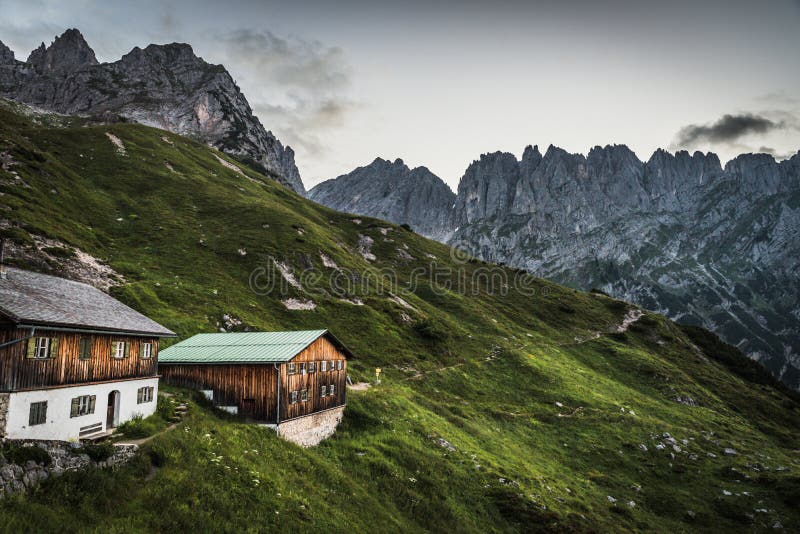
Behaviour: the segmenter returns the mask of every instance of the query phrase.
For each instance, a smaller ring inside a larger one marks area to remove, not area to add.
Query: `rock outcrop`
[[[414,187],[407,172],[396,171],[391,180],[385,179],[393,165],[380,161],[322,185],[311,197],[337,209],[411,224],[432,237],[466,249],[485,260],[505,263],[565,284],[584,289],[596,288],[681,321],[705,326],[762,363],[791,387],[800,388],[800,153],[780,163],[767,154],[743,154],[722,166],[716,154],[657,151],[644,163],[624,144],[592,148],[587,155],[572,154],[551,145],[543,156],[537,147],[527,147],[521,159],[503,152],[485,154],[469,165],[459,184],[456,199],[441,193],[436,208],[415,212],[411,218],[399,207],[418,204],[419,187]],[[426,178],[440,188],[445,184],[431,175]],[[391,182],[391,194],[384,193],[384,182]]]
[[[440,178],[424,167],[410,169],[400,158],[392,162],[378,158],[369,165],[358,168],[348,174],[322,183],[311,189],[308,196],[312,200],[341,211],[373,216],[399,224],[407,224],[420,234],[439,240],[446,240],[450,232],[450,211],[455,201],[455,195]]]
[[[210,64],[197,56],[188,44],[150,45],[143,49],[135,48],[116,62],[99,64],[94,53],[78,30],[70,29],[60,36],[49,46],[42,45],[31,53],[26,62],[16,61],[12,52],[0,42],[0,96],[59,113],[90,115],[110,120],[120,117],[198,139],[261,169],[276,180],[301,194],[305,192],[294,159],[294,152],[263,127],[231,76],[223,66]]]

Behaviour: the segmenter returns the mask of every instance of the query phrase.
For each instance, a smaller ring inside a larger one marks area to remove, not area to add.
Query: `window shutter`
[[[123,342],[124,344],[124,357],[127,358],[129,357],[131,343],[129,342]]]
[[[90,398],[89,407],[89,413],[94,413],[95,409],[96,399],[96,395],[92,395]]]
[[[112,341],[110,344],[110,357],[113,358],[115,357],[117,341]]]
[[[75,418],[78,414],[79,410],[79,403],[80,399],[81,398],[77,397],[72,399],[71,404],[71,412],[70,416]]]
[[[36,342],[37,338],[33,337],[28,340],[27,351],[26,357],[29,359],[34,359],[35,357]]]
[[[142,403],[143,393],[143,388],[139,388],[137,391],[137,404],[141,404]]]
[[[52,358],[56,358],[58,355],[58,338],[52,337],[54,338],[50,338],[49,352],[48,357]]]

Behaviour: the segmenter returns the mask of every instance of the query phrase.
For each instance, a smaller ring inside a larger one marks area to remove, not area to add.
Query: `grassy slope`
[[[299,449],[256,427],[244,425],[197,405],[183,427],[156,439],[149,448],[162,467],[148,482],[149,455],[118,471],[67,477],[46,485],[37,495],[0,502],[5,528],[128,529],[182,530],[216,525],[220,530],[261,530],[268,527],[344,529],[487,531],[546,529],[714,530],[773,526],[773,522],[800,529],[800,406],[772,385],[751,384],[693,346],[684,332],[660,316],[648,314],[626,333],[608,335],[577,345],[574,340],[619,323],[628,306],[601,295],[581,293],[539,280],[529,280],[535,295],[445,292],[424,281],[404,298],[415,308],[411,311],[375,290],[363,293],[364,307],[291,288],[288,296],[316,301],[315,311],[287,311],[275,294],[259,295],[248,289],[249,274],[272,256],[289,264],[297,276],[309,262],[326,282],[337,272],[323,266],[320,253],[330,256],[340,267],[366,273],[392,267],[403,282],[436,258],[438,267],[464,268],[469,276],[481,263],[455,263],[446,247],[389,224],[363,218],[361,223],[305,200],[247,169],[250,180],[220,165],[211,150],[192,141],[137,125],[85,126],[73,118],[56,127],[35,124],[0,101],[0,153],[9,152],[16,165],[0,173],[0,214],[15,226],[1,230],[20,247],[31,246],[35,237],[51,237],[102,259],[124,277],[127,284],[113,289],[114,295],[185,336],[217,329],[226,314],[255,329],[330,327],[359,357],[350,364],[354,379],[367,379],[375,366],[383,367],[383,384],[361,393],[349,392],[346,417],[335,438],[312,450]],[[655,447],[664,431],[689,442],[679,452]],[[377,260],[369,263],[357,253],[360,234],[372,237]],[[119,155],[105,132],[122,138],[128,155]],[[694,408],[670,400],[679,395],[690,396],[702,405]],[[41,268],[59,269],[56,253]],[[403,260],[396,250],[404,246],[415,260]],[[736,447],[739,456],[722,456],[723,447]],[[449,441],[455,452],[436,444],[438,437]],[[28,186],[11,179],[13,169]]]

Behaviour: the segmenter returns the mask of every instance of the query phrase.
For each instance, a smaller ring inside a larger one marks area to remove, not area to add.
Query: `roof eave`
[[[12,319],[18,326],[23,328],[32,327],[42,328],[55,330],[76,331],[82,332],[103,333],[111,335],[127,335],[140,337],[174,338],[178,335],[171,331],[161,332],[145,331],[122,329],[117,329],[88,325],[82,325],[71,323],[62,323],[33,320],[27,320],[23,318]]]

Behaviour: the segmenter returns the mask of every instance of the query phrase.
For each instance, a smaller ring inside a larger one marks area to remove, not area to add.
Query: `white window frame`
[[[125,343],[127,342],[121,341],[115,342],[114,359],[125,359]]]
[[[140,392],[137,396],[138,399],[136,404],[140,404],[152,402],[154,397],[154,387],[150,386],[144,386],[146,387],[139,388]]]
[[[327,395],[327,387],[326,385],[322,385],[321,388],[321,398],[325,398]]]
[[[290,404],[297,404],[298,402],[298,393],[300,393],[296,390],[290,392]]]
[[[320,371],[323,372],[327,371],[327,361],[324,360],[320,362]]]
[[[307,366],[309,375],[310,374],[312,374],[316,372],[316,362],[311,361],[313,362],[308,362],[308,366]]]
[[[287,364],[287,374],[292,375],[293,375],[297,373],[296,364],[292,362],[291,362]]]
[[[334,384],[330,384],[328,390],[329,388],[329,392],[328,395],[331,396],[335,396],[335,386]]]
[[[148,359],[152,358],[152,342],[143,342],[141,345],[140,358],[144,359]]]
[[[48,359],[50,351],[51,338],[47,337],[36,337],[35,344],[34,359]]]
[[[71,412],[70,416],[71,418],[80,417],[87,415],[93,414],[94,412],[92,405],[92,401],[93,395],[83,395],[76,397],[78,400],[78,407],[77,412],[73,415]]]
[[[309,397],[308,396],[308,388],[303,388],[305,389],[300,390],[300,398],[301,402],[307,402]]]
[[[307,372],[307,370],[306,363],[302,362],[298,364],[298,373],[301,374],[306,374]]]

